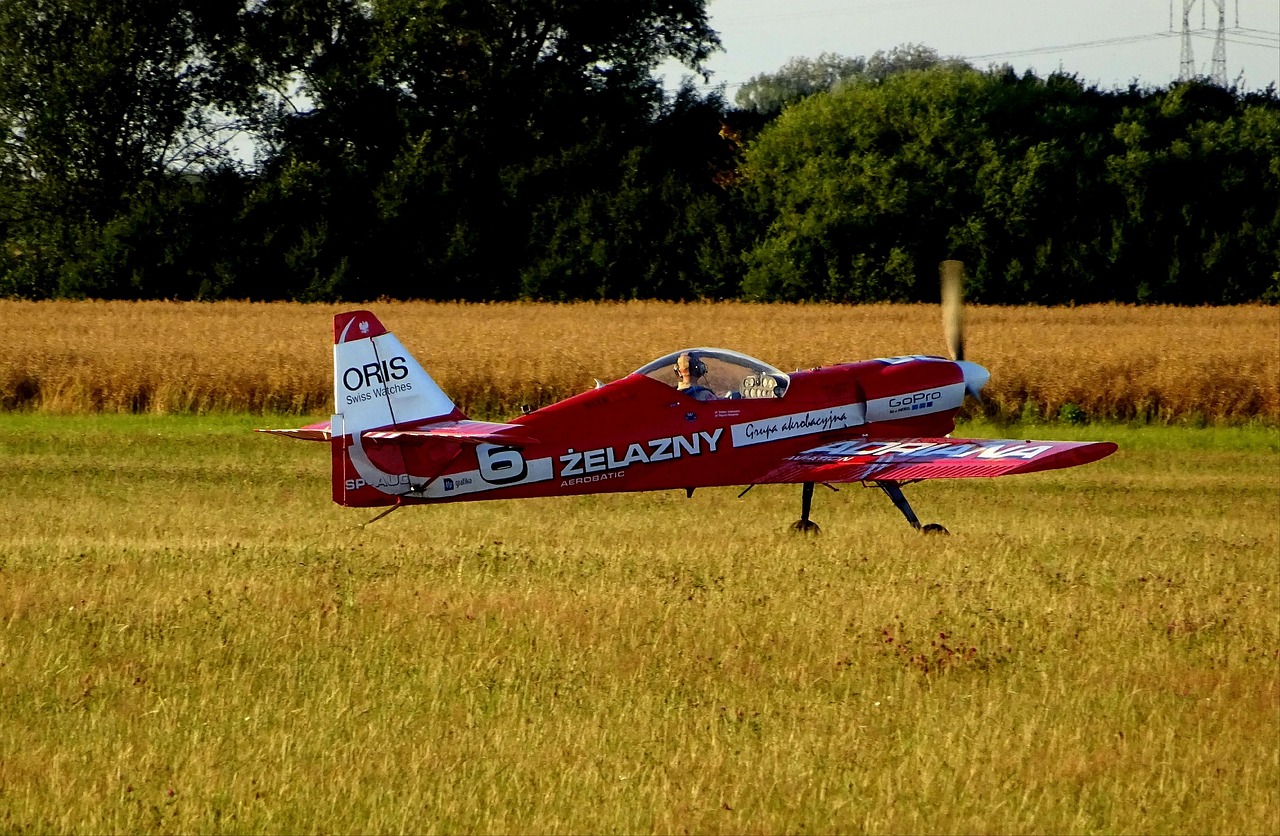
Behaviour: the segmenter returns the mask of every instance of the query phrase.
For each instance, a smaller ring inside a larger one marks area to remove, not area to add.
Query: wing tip
[[[1027,462],[1026,465],[1009,470],[1005,475],[1013,475],[1081,466],[1098,461],[1111,455],[1119,449],[1117,443],[1105,441],[1103,442],[1077,442],[1070,448],[1054,452],[1046,458]]]

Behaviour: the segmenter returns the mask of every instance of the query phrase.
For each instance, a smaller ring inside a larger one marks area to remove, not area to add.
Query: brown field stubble
[[[685,346],[716,345],[744,351],[788,370],[872,357],[944,351],[939,311],[934,305],[851,306],[663,303],[483,304],[377,302],[368,305],[401,339],[460,406],[475,417],[508,417],[523,404],[543,405],[591,387],[593,378],[615,380],[660,354]],[[352,305],[130,302],[29,302],[0,300],[0,409],[70,413],[111,412],[165,414],[229,412],[326,414],[331,408],[331,315]],[[1228,423],[1256,420],[1280,424],[1280,309],[1275,307],[1181,308],[1104,305],[1073,308],[969,308],[967,354],[993,372],[981,410],[991,418],[1057,417],[1064,408],[1088,419]]]

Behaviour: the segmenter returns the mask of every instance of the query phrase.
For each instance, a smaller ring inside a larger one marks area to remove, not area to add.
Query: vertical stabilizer
[[[397,339],[368,310],[338,314],[334,319],[334,388],[335,406],[332,424],[334,501],[351,506],[388,505],[412,490],[405,453],[398,443],[382,443],[374,451],[362,436],[368,430],[403,428],[438,421],[462,420],[465,416]]]
[[[432,420],[456,420],[465,417],[392,333],[388,332],[374,315],[366,310],[336,315],[334,319],[334,368],[335,412],[344,415],[345,434],[354,434],[365,430],[418,424]]]

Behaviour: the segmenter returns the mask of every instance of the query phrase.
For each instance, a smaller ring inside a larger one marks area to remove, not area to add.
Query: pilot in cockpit
[[[678,391],[702,401],[714,400],[718,398],[713,391],[701,384],[701,380],[707,373],[707,368],[704,362],[695,355],[689,352],[685,352],[680,354],[675,365]]]

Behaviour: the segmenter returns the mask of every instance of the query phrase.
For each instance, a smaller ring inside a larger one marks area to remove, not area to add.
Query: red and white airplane
[[[922,526],[903,494],[902,485],[928,479],[1002,476],[1083,465],[1114,453],[1115,443],[969,439],[948,437],[966,394],[977,396],[990,377],[982,366],[963,360],[958,326],[952,329],[953,360],[934,356],[890,357],[787,373],[752,357],[720,348],[683,348],[648,363],[625,377],[500,424],[467,419],[393,334],[369,311],[354,311],[334,316],[335,413],[330,420],[296,429],[260,431],[331,444],[333,501],[348,507],[392,506],[383,515],[404,505],[617,492],[747,485],[794,483],[803,485],[799,532],[818,530],[809,518],[814,485],[859,482],[882,489],[915,529],[946,532],[937,524]]]

